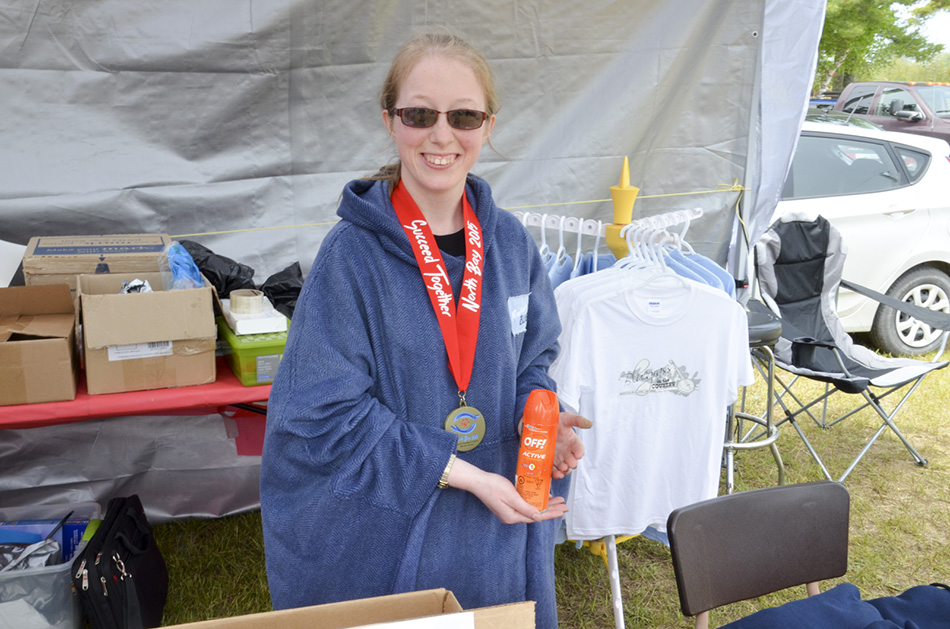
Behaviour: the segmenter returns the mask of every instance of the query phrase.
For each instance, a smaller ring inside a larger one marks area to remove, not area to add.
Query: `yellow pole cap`
[[[632,218],[632,211],[639,188],[630,185],[629,164],[628,157],[625,157],[619,185],[609,187],[613,203],[614,211],[614,223],[621,224],[626,224],[630,222]]]
[[[630,185],[629,159],[625,156],[619,185],[609,187],[613,204],[613,225],[606,225],[606,243],[617,258],[625,256],[628,251],[625,239],[621,238],[619,233],[622,227],[632,221],[632,212],[636,198],[639,192],[639,188]]]

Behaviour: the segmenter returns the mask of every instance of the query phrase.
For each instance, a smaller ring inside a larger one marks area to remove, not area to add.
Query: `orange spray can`
[[[541,511],[547,509],[559,418],[559,408],[556,394],[552,391],[543,389],[534,389],[529,395],[523,415],[523,430],[517,465],[517,479],[516,486],[521,497]]]

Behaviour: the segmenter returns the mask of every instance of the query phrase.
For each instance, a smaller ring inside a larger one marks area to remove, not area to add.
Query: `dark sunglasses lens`
[[[409,127],[424,128],[433,126],[436,122],[438,116],[438,112],[434,110],[423,108],[404,108],[400,110],[400,115],[403,123]]]
[[[476,129],[481,127],[485,116],[482,112],[471,110],[460,109],[451,111],[447,114],[449,124],[456,129],[467,130]]]

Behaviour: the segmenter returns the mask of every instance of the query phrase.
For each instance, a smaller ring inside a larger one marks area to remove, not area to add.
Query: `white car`
[[[911,303],[950,313],[950,145],[947,141],[916,135],[810,122],[806,122],[774,218],[793,211],[824,215],[841,233],[847,252],[842,278]],[[847,332],[869,332],[872,343],[889,354],[918,355],[937,348],[941,331],[843,288],[838,295],[838,314]]]

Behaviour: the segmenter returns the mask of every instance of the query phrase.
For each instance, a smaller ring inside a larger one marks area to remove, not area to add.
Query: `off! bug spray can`
[[[556,394],[550,390],[536,389],[529,394],[523,416],[523,431],[519,452],[516,487],[521,497],[541,511],[547,509],[559,417],[559,409]]]

